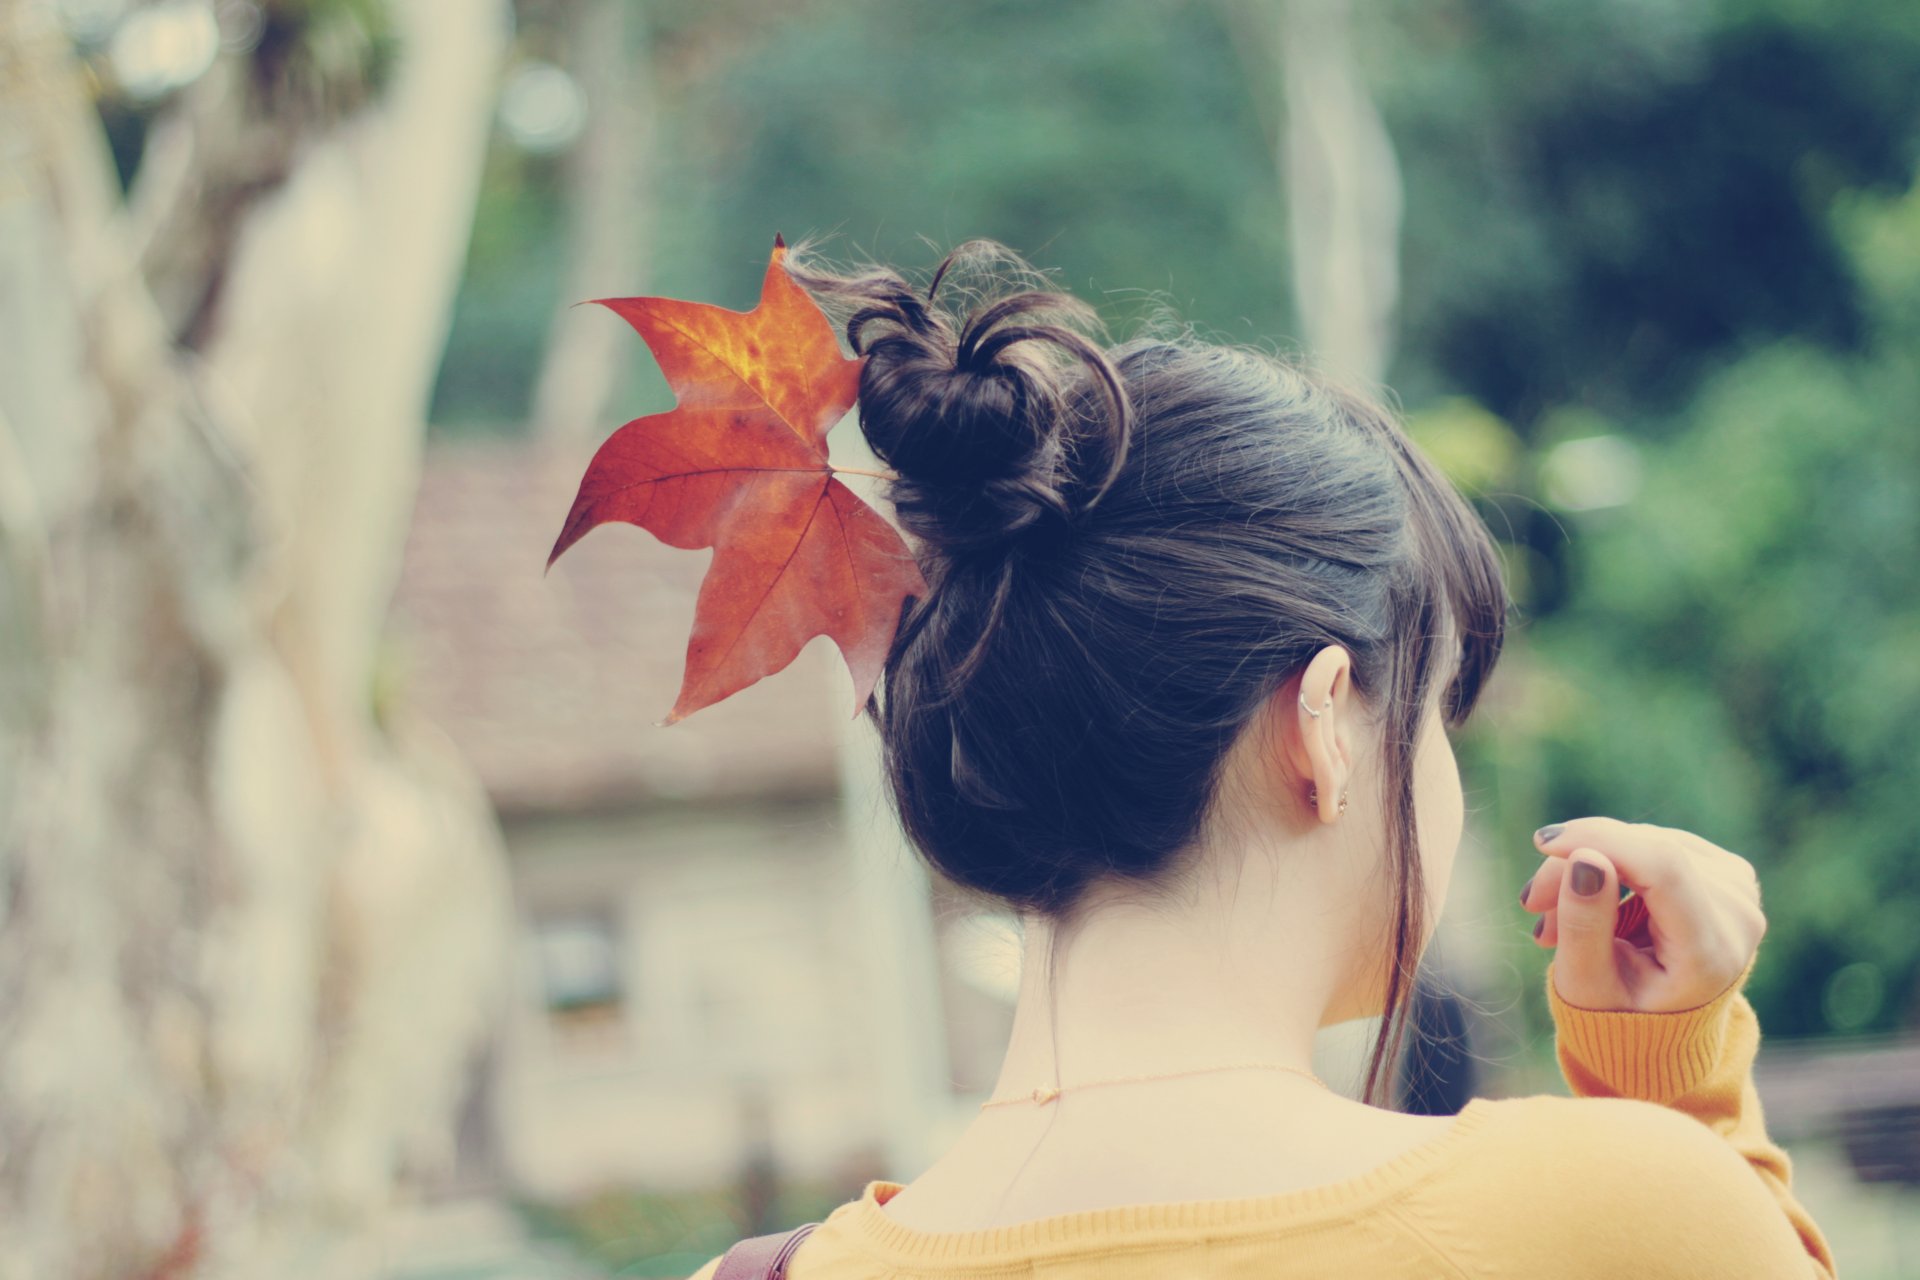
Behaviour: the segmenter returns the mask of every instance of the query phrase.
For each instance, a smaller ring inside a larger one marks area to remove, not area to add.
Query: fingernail
[[[1542,916],[1537,920],[1533,930],[1533,936],[1537,939],[1540,937],[1543,931],[1546,917]]]
[[[1530,891],[1533,877],[1529,877],[1522,887],[1519,894],[1519,900],[1522,906],[1526,904]]]
[[[1570,872],[1570,881],[1574,893],[1581,896],[1590,896],[1596,893],[1604,886],[1605,874],[1599,866],[1589,862],[1576,860]]]
[[[1564,824],[1551,824],[1538,829],[1534,834],[1535,842],[1543,844],[1552,840],[1564,830]]]

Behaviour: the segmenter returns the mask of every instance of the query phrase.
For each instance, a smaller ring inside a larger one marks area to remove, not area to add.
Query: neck
[[[1010,1042],[991,1098],[1026,1096],[1037,1086],[1061,1087],[1069,1097],[1077,1084],[1116,1077],[1193,1071],[1243,1062],[1272,1063],[1311,1073],[1316,1031],[1340,1017],[1338,1002],[1351,956],[1338,942],[1347,917],[1335,901],[1336,888],[1302,869],[1329,866],[1330,849],[1242,851],[1218,865],[1236,867],[1235,883],[1215,886],[1210,875],[1189,899],[1144,905],[1097,893],[1065,928],[1034,916],[1025,921],[1021,983]],[[1239,1071],[1198,1076],[1212,1088],[1270,1092],[1317,1087],[1299,1076],[1270,1071]],[[1121,1107],[1120,1094],[1134,1092],[1150,1106],[1179,1080],[1125,1083],[1099,1091]],[[1057,932],[1059,939],[1051,987],[1045,965]]]
[[[1315,1035],[1321,1026],[1353,1016],[1350,976],[1378,959],[1378,944],[1359,946],[1356,907],[1375,872],[1356,831],[1334,826],[1208,847],[1190,892],[1147,905],[1096,888],[1059,935],[1051,983],[1045,966],[1057,926],[1039,917],[1026,918],[1021,980],[1010,1041],[991,1098],[1029,1098],[1036,1086],[1063,1089],[1049,1102],[1022,1101],[981,1109],[942,1156],[905,1193],[911,1213],[936,1204],[933,1222],[1005,1222],[1101,1203],[1231,1196],[1274,1183],[1273,1153],[1300,1146],[1344,1149],[1356,1105],[1293,1072],[1311,1070]],[[1199,1072],[1076,1091],[1076,1084],[1125,1076]],[[1271,1062],[1293,1070],[1206,1070],[1237,1062]]]

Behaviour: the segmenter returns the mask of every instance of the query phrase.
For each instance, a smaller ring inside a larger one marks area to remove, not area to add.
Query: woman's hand
[[[1766,929],[1756,872],[1747,860],[1684,830],[1591,815],[1542,828],[1535,835],[1537,850],[1548,858],[1521,893],[1526,910],[1543,913],[1534,935],[1541,946],[1556,948],[1551,978],[1560,997],[1573,1006],[1597,1010],[1668,1012],[1697,1008],[1721,994],[1746,970]],[[1620,885],[1624,883],[1635,895],[1622,903]]]

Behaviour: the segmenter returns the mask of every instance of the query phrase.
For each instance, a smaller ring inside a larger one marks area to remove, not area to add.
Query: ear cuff
[[[1299,704],[1312,718],[1319,718],[1323,710],[1331,706],[1332,700],[1330,696],[1321,710],[1317,710],[1306,704],[1303,693],[1298,696]],[[1345,813],[1348,807],[1348,793],[1343,791],[1339,799],[1338,812]],[[1317,791],[1317,785],[1310,785],[1308,803],[1317,807],[1318,802]]]

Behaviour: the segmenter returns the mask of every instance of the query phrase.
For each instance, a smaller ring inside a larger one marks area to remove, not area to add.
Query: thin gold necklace
[[[1111,1084],[1164,1079],[1237,1069],[1268,1069],[1281,1071],[1305,1077],[1324,1088],[1332,1088],[1312,1072],[1276,1063],[1247,1062],[1183,1071],[1133,1075],[1083,1082],[1069,1087],[1038,1086],[1028,1094],[989,1100],[981,1104],[981,1108],[1025,1102],[1031,1102],[1043,1105],[1052,1102],[1068,1089],[1085,1089]]]

